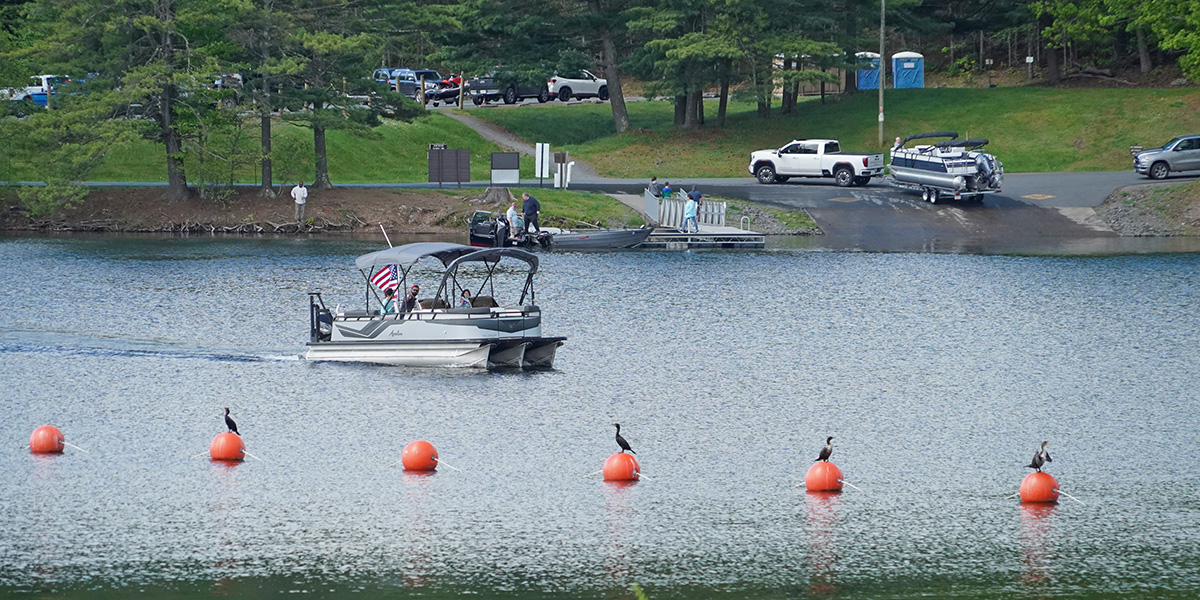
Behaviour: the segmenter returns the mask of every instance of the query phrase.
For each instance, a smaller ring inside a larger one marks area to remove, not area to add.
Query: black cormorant
[[[620,424],[613,424],[616,428],[616,434],[615,438],[618,445],[622,448],[622,452],[628,451],[633,454],[636,454],[636,452],[632,450],[629,444],[620,434]]]
[[[226,406],[224,419],[227,426],[230,431],[240,436],[237,426],[233,419],[229,415],[230,409]]]
[[[827,462],[833,450],[832,446],[832,442],[833,436],[828,436],[826,445],[821,449],[818,458],[814,462],[824,461]]]
[[[1041,473],[1041,467],[1047,462],[1053,462],[1046,448],[1048,441],[1043,441],[1040,450],[1034,454],[1030,464],[1026,468],[1032,468]]]

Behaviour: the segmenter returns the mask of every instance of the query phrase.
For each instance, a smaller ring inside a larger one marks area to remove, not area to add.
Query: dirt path
[[[529,156],[534,156],[535,148],[505,129],[480,119],[452,111],[444,111],[443,114],[460,122],[474,130],[484,138],[501,146]],[[575,165],[572,167],[571,182],[592,181],[599,181],[605,179],[589,165],[574,158]]]

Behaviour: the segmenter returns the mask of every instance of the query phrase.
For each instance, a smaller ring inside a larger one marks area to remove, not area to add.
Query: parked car
[[[1172,172],[1200,170],[1200,134],[1178,136],[1158,148],[1147,149],[1136,153],[1134,157],[1134,167],[1136,172],[1152,179],[1164,179]]]
[[[415,100],[418,96],[419,83],[414,71],[407,69],[394,69],[388,81],[390,89]]]
[[[390,81],[393,76],[393,72],[401,69],[395,68],[379,68],[374,71],[371,78],[377,83],[390,85]]]
[[[839,187],[866,185],[872,177],[883,174],[883,154],[856,154],[842,153],[839,142],[835,140],[819,140],[794,140],[781,148],[756,151],[751,153],[748,170],[763,184],[782,183],[793,177],[816,177],[833,178]]]
[[[481,105],[487,102],[501,100],[506,104],[513,104],[521,100],[529,98],[537,98],[539,102],[545,103],[550,100],[551,95],[546,85],[540,84],[524,85],[514,80],[506,81],[504,76],[499,76],[493,72],[485,75],[469,80],[468,85],[471,91],[472,101],[477,105]]]
[[[608,100],[609,96],[606,79],[599,78],[583,69],[579,78],[569,78],[556,75],[548,80],[547,87],[550,95],[557,98],[564,103],[572,98],[580,98],[595,97],[602,101]]]
[[[24,88],[6,88],[0,89],[0,96],[15,101],[31,102],[43,107],[47,105],[48,96],[57,95],[57,88],[72,81],[69,77],[58,75],[38,75],[30,77],[30,84]]]

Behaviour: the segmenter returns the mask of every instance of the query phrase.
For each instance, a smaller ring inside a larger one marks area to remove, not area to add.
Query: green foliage
[[[977,67],[977,63],[972,57],[964,56],[957,59],[947,67],[947,76],[955,77],[976,72]]]
[[[43,186],[26,186],[19,189],[18,196],[22,206],[29,216],[37,218],[50,215],[63,208],[71,208],[86,195],[88,190],[84,187],[74,182],[58,180],[49,181]]]

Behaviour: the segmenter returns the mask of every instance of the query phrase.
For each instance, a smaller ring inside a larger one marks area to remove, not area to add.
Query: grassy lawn
[[[450,148],[468,149],[471,153],[472,180],[487,180],[490,176],[490,153],[503,150],[464,125],[441,114],[431,113],[410,123],[388,122],[365,135],[339,131],[327,131],[327,148],[330,175],[333,183],[375,183],[420,182],[427,180],[427,150],[430,143],[445,143]],[[129,145],[112,149],[104,163],[88,178],[93,181],[123,181],[166,182],[165,153],[162,145],[145,139]],[[274,169],[278,185],[299,178],[311,183],[315,169],[312,153],[312,130],[277,122],[273,126],[273,139],[276,149],[293,139],[305,149],[301,160],[289,163],[277,159]],[[33,172],[16,157],[9,157],[13,181],[35,179]],[[240,170],[239,183],[258,183],[259,169],[254,165]],[[532,157],[523,157],[522,162],[523,173],[532,176],[534,169]],[[258,138],[255,130],[245,144],[254,144]]]
[[[517,210],[521,210],[520,198],[522,193],[528,193],[539,201],[542,206],[541,224],[554,227],[575,228],[588,224],[614,227],[627,226],[638,227],[643,224],[643,219],[638,213],[604,194],[580,192],[535,187],[533,188],[510,188],[511,193],[518,199]]]
[[[890,148],[892,138],[928,130],[956,130],[963,136],[990,138],[989,151],[997,155],[1010,173],[1131,169],[1129,145],[1155,146],[1179,134],[1200,131],[1200,91],[1193,89],[1086,89],[992,88],[887,90],[885,144]],[[749,151],[780,146],[793,138],[836,138],[849,150],[878,151],[876,94],[864,93],[840,102],[804,101],[796,114],[759,120],[751,103],[730,103],[725,129],[715,128],[716,100],[704,104],[708,123],[700,131],[684,132],[672,126],[673,106],[670,102],[641,102],[628,104],[633,130],[615,136],[608,104],[530,106],[503,110],[477,110],[470,113],[506,128],[529,142],[548,142],[587,162],[606,175],[623,178],[748,176],[746,169]]]

